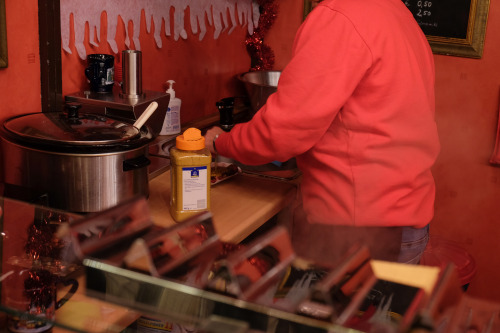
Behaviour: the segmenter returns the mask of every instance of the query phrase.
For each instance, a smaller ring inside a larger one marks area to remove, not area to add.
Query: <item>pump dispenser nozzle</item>
[[[165,92],[170,94],[170,99],[174,99],[175,97],[175,92],[173,88],[173,84],[176,82],[173,80],[168,80],[167,83],[169,84],[169,88],[167,89],[168,90]]]

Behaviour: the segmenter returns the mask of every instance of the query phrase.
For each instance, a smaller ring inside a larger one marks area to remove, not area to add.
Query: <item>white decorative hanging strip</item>
[[[218,38],[221,33],[225,31],[229,34],[238,26],[247,26],[248,33],[252,34],[259,21],[259,9],[257,4],[251,0],[114,0],[60,0],[61,30],[61,37],[62,47],[67,53],[72,53],[69,46],[70,34],[70,17],[73,13],[75,47],[81,59],[86,59],[86,50],[84,44],[86,22],[88,22],[90,34],[89,44],[97,46],[100,40],[94,41],[94,32],[97,32],[97,38],[100,38],[101,13],[106,12],[107,16],[107,40],[113,53],[118,53],[118,46],[115,40],[118,21],[119,16],[127,27],[129,22],[134,24],[133,36],[129,36],[129,32],[126,28],[125,45],[130,48],[130,39],[134,41],[135,49],[140,50],[139,38],[141,13],[144,9],[147,33],[151,33],[151,19],[154,23],[154,37],[157,47],[162,48],[162,42],[160,34],[163,19],[165,23],[165,36],[171,36],[170,12],[173,7],[173,38],[177,41],[180,37],[187,40],[187,33],[185,29],[185,11],[189,6],[191,30],[193,34],[197,34],[200,41],[204,38],[207,31],[206,22],[215,28],[214,33],[214,39]]]

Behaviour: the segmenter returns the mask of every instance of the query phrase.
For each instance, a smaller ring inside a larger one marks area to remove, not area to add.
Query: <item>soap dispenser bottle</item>
[[[180,116],[181,100],[175,96],[175,92],[173,88],[174,80],[168,80],[169,87],[166,92],[170,94],[170,99],[165,117],[160,134],[161,135],[171,135],[180,133],[181,129]]]

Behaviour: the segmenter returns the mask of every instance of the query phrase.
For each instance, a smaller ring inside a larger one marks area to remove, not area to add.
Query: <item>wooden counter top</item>
[[[244,174],[240,174],[234,177],[211,187],[211,212],[213,216],[213,222],[217,232],[222,241],[229,242],[240,242],[246,237],[292,202],[296,193],[296,184],[289,182],[283,182]],[[149,202],[152,218],[155,224],[166,227],[170,226],[176,223],[172,218],[169,212],[170,192],[170,170],[150,180],[150,189]]]

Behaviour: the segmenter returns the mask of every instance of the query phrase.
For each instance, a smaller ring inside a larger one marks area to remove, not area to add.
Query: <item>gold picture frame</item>
[[[303,19],[307,18],[306,17],[312,9],[312,4],[311,0],[304,0],[304,4]]]
[[[470,0],[469,17],[467,28],[466,38],[449,38],[441,36],[431,36],[427,35],[428,40],[434,53],[453,56],[457,56],[473,58],[481,58],[483,53],[484,43],[488,16],[490,0]]]
[[[8,67],[7,41],[6,28],[6,19],[5,4],[5,0],[0,0],[0,68],[4,68]]]
[[[481,58],[483,53],[484,43],[489,10],[490,0],[464,0],[463,5],[469,6],[469,11],[466,34],[466,38],[452,38],[445,36],[437,36],[426,34],[427,39],[432,49],[433,53],[453,56],[475,58]],[[304,0],[304,19],[312,9],[312,5],[310,0]]]

